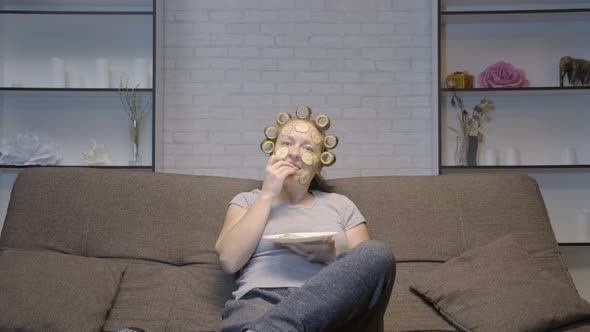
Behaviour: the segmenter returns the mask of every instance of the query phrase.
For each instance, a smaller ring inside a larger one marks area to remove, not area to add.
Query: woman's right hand
[[[275,156],[271,155],[268,160],[265,169],[264,179],[262,187],[262,193],[269,195],[274,198],[278,197],[283,187],[284,182],[287,177],[295,173],[299,169],[291,163],[284,160],[281,160]]]
[[[217,240],[215,245],[215,249],[218,254],[220,263],[223,271],[232,274],[238,271],[244,267],[255,251],[265,228],[271,208],[273,200],[278,197],[282,190],[286,177],[295,173],[298,168],[288,161],[280,160],[275,156],[271,156],[267,162],[264,175],[264,181],[262,187],[262,192],[247,209],[234,204],[229,205],[223,227]]]

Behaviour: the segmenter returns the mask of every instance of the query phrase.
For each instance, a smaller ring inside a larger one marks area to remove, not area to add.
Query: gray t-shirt
[[[311,207],[296,206],[279,203],[275,200],[272,204],[267,223],[262,236],[276,234],[302,232],[338,232],[336,239],[336,247],[341,250],[346,248],[346,238],[345,231],[349,230],[355,226],[366,221],[354,203],[344,195],[314,191],[310,191],[315,198]],[[321,270],[326,265],[319,263],[312,263],[283,246],[262,238],[253,255],[240,273],[237,283],[237,290],[232,293],[236,300],[254,288],[299,287]],[[257,189],[250,192],[244,192],[237,195],[230,203],[247,209],[251,206],[261,191]]]

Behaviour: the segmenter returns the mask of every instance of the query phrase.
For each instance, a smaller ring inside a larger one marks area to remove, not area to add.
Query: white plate
[[[263,239],[267,239],[276,243],[299,243],[319,241],[324,240],[328,238],[337,234],[337,232],[302,232],[300,233],[286,233],[270,235],[264,236]],[[297,237],[284,237],[285,234],[293,235]]]

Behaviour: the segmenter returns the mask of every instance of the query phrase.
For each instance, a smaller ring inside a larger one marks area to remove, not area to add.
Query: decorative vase
[[[468,141],[466,136],[456,136],[456,141],[455,158],[455,165],[459,166],[463,166],[467,165],[467,151]]]
[[[478,141],[478,137],[476,136],[468,136],[468,140],[467,159],[467,165],[470,166],[476,166],[477,164],[477,157]]]
[[[129,131],[131,143],[131,153],[129,163],[129,165],[133,166],[142,164],[142,159],[140,151],[140,130],[141,120],[131,119],[129,126]]]

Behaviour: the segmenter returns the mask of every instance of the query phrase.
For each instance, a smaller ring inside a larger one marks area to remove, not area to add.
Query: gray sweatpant
[[[273,331],[285,332],[292,331],[383,331],[383,316],[390,297],[395,278],[395,259],[390,248],[380,241],[368,240],[338,255],[335,261],[324,268],[315,276],[299,288],[254,288],[239,299],[226,301],[221,332],[235,332],[249,329],[260,332]]]

